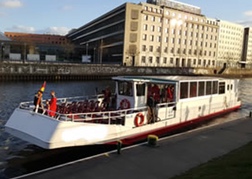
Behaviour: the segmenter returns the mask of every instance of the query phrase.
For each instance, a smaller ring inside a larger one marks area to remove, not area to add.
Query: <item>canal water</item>
[[[16,107],[23,101],[32,101],[35,93],[41,86],[43,82],[0,82],[0,178],[9,178],[28,173],[55,165],[85,157],[101,152],[103,152],[114,149],[115,146],[99,146],[79,147],[67,149],[45,150],[18,139],[10,135],[4,131],[4,125]],[[56,95],[58,98],[62,97],[81,96],[85,95],[96,94],[97,91],[100,92],[107,86],[114,87],[113,81],[75,81],[71,82],[47,82],[45,91],[42,99],[50,99],[50,91],[52,90],[56,91]],[[220,123],[248,116],[252,108],[251,102],[252,96],[252,78],[240,79],[240,97],[242,101],[242,107],[240,110],[213,120],[212,123]]]

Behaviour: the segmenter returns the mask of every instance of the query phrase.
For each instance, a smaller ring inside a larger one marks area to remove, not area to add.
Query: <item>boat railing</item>
[[[65,114],[57,113],[57,115],[56,119],[59,120],[64,121],[83,122],[92,123],[111,124],[119,124],[124,125],[126,115],[132,115],[130,114],[137,113],[147,111],[147,107],[143,107],[139,108],[135,108],[119,110],[107,111],[97,111],[93,112],[77,113]]]
[[[62,98],[58,98],[57,100],[57,104],[61,104],[72,103],[76,101],[83,101],[88,100],[86,101],[96,100],[101,102],[103,100],[104,96],[103,94],[97,94],[99,95],[84,96],[70,97]],[[33,103],[33,101],[28,101],[26,102],[22,102],[19,104],[19,108],[28,110],[36,108],[35,107]],[[48,100],[44,100],[42,101],[44,106],[46,106],[46,101]]]
[[[176,102],[169,102],[167,103],[160,103],[155,106],[158,108],[169,107],[174,106],[175,108]]]
[[[62,98],[57,98],[57,110],[54,115],[53,119],[58,120],[64,121],[83,122],[97,123],[110,124],[124,124],[125,116],[134,113],[140,112],[147,111],[147,107],[134,108],[117,110],[113,109],[105,109],[102,103],[104,96],[102,93],[101,95],[85,96]],[[27,102],[20,103],[19,108],[30,111],[35,112],[35,107],[32,100]],[[51,111],[48,109],[46,109],[46,100],[43,100],[44,108],[39,108],[38,111],[44,111],[39,113],[43,115],[48,115]]]

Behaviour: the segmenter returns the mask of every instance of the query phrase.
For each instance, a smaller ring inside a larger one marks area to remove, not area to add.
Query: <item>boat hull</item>
[[[7,132],[25,141],[46,149],[54,149],[58,148],[90,145],[105,144],[116,144],[120,139],[126,146],[137,142],[146,140],[149,134],[153,134],[158,136],[162,136],[179,130],[184,130],[188,127],[214,118],[219,116],[239,109],[241,105],[238,105],[231,108],[225,109],[209,115],[199,117],[194,119],[173,124],[170,124],[166,121],[161,121],[151,124],[133,128],[134,129],[119,125],[106,125],[87,123],[59,121],[46,116],[29,111],[23,110],[18,108],[15,110],[5,126]]]

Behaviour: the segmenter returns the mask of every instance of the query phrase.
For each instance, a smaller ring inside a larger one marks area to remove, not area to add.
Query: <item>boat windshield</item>
[[[133,96],[133,84],[132,82],[124,81],[118,81],[118,94],[126,96]]]

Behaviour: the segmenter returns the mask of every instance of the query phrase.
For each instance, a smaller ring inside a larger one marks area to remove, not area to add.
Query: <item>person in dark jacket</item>
[[[43,113],[44,109],[43,103],[42,102],[43,100],[42,95],[43,97],[43,92],[40,90],[35,94],[34,99],[34,103],[35,109],[33,110],[37,113],[38,112],[39,113]]]

